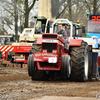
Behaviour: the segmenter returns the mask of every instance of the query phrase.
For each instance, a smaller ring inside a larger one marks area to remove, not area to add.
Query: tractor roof
[[[71,23],[74,25],[80,26],[80,24],[78,23]],[[65,24],[63,25],[67,24],[68,26],[68,23],[61,22],[61,24]],[[58,25],[60,23],[55,23]]]
[[[38,16],[37,19],[48,19],[46,17],[42,16]]]

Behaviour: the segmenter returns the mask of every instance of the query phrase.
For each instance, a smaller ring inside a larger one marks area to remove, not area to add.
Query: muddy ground
[[[7,100],[22,100],[28,100],[32,98],[35,100],[37,100],[37,98],[41,98],[43,96],[61,96],[78,97],[89,97],[96,98],[96,95],[99,94],[100,94],[100,81],[96,81],[82,82],[70,82],[69,80],[63,81],[57,80],[59,81],[32,81],[28,75],[27,70],[27,69],[18,68],[10,67],[4,67],[0,66],[0,95],[0,100],[6,100],[1,98],[3,96],[8,96]]]

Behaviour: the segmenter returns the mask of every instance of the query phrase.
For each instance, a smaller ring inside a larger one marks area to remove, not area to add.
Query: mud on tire
[[[71,53],[70,51],[71,59],[71,66],[72,64],[71,73],[71,78],[70,76],[71,81],[81,81],[79,82],[83,81],[87,81],[88,79],[88,73],[89,59],[88,44],[85,42],[83,40],[81,46],[77,47],[79,46],[75,47],[71,47]]]

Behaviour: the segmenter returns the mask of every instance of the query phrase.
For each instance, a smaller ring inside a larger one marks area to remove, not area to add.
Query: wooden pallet
[[[6,61],[0,60],[0,64],[5,66],[6,67],[12,67],[10,66],[14,67],[18,67],[21,68],[21,64],[13,64],[9,61]],[[27,64],[23,64],[22,67],[23,68],[27,68]]]

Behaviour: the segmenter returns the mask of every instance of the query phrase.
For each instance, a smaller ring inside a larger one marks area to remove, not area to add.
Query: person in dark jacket
[[[62,36],[65,40],[65,44],[64,46],[66,49],[67,45],[67,39],[66,41],[67,37],[67,33],[63,28],[62,24],[58,24],[58,27],[59,31],[57,33],[61,35],[62,35]]]

